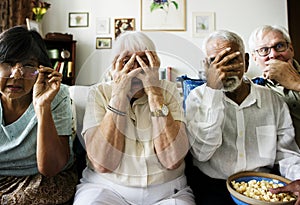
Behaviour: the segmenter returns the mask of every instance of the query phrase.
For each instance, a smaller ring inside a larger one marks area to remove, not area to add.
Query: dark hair
[[[29,30],[24,26],[16,26],[6,30],[0,34],[0,63],[7,62],[14,64],[18,62],[22,62],[26,60],[30,59],[38,61],[39,65],[43,65],[45,66],[52,67],[51,62],[47,53],[46,46],[42,38],[38,32],[34,30]]]

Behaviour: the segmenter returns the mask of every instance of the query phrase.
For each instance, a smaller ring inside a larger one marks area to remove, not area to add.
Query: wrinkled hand
[[[130,58],[128,62],[124,65],[124,60],[129,52],[125,51],[120,54],[122,55],[117,56],[114,61],[114,66],[112,70],[112,78],[114,82],[114,84],[112,88],[112,96],[116,96],[123,95],[122,97],[126,96],[130,97],[131,95],[130,91],[131,87],[131,83],[132,79],[138,75],[138,73],[140,73],[142,69],[141,68],[133,69],[132,70],[136,56],[136,54],[133,54]]]
[[[236,52],[229,54],[231,48],[226,48],[219,53],[212,62],[208,62],[211,61],[207,59],[204,61],[205,71],[206,69],[207,86],[211,87],[213,89],[222,89],[224,84],[228,78],[232,77],[233,76],[238,76],[242,71],[243,73],[244,65],[241,63],[230,63],[230,61],[236,58],[241,54],[240,52]]]
[[[287,192],[294,193],[297,197],[298,195],[298,198],[295,204],[296,205],[300,205],[300,199],[299,195],[300,189],[300,180],[296,180],[287,185],[286,186],[273,189],[270,189],[270,192],[276,194],[283,192]]]
[[[38,76],[33,88],[33,102],[34,106],[40,106],[47,105],[51,104],[51,103],[58,92],[59,91],[62,79],[62,74],[48,67],[40,66]]]
[[[159,76],[160,60],[155,51],[145,51],[145,53],[148,59],[149,63],[149,65],[146,64],[138,54],[136,57],[136,59],[141,66],[143,72],[140,72],[137,76],[143,83],[144,89],[146,94],[149,95],[152,89],[154,89],[160,86]]]
[[[292,89],[293,91],[294,85],[295,84],[299,84],[300,82],[300,75],[294,67],[293,68],[292,60],[291,60],[287,62],[275,59],[270,60],[266,62],[267,67],[264,69],[263,74],[264,72],[264,77],[269,79],[274,80],[280,84],[284,87],[288,89]]]

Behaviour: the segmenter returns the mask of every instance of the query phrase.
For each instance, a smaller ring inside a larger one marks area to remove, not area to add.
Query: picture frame
[[[97,37],[96,40],[96,49],[108,49],[112,48],[112,38],[110,37]]]
[[[144,31],[186,31],[186,0],[171,0],[163,1],[158,3],[153,0],[141,0],[141,13],[140,11],[141,19],[141,30]]]
[[[97,17],[96,20],[96,34],[109,34],[110,32],[110,18],[103,18]]]
[[[215,13],[213,12],[194,12],[193,14],[192,12],[193,20],[193,37],[204,37],[210,33],[215,30]]]
[[[136,27],[135,29],[135,18],[117,18],[115,19],[114,20],[114,25],[115,35],[115,39],[122,33],[126,31],[135,31]]]
[[[26,18],[26,25],[28,30],[34,30],[38,32],[42,37],[44,37],[43,35],[42,26],[41,22],[39,22],[32,20],[28,18]]]
[[[87,12],[70,12],[69,15],[69,27],[88,27],[89,25],[89,13]]]

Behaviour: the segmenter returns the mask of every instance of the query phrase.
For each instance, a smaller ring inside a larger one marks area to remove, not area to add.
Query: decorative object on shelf
[[[43,34],[41,22],[36,22],[38,21],[31,20],[28,18],[26,18],[27,29],[30,30],[34,30],[38,32],[42,37],[44,37]]]
[[[40,0],[32,0],[33,7],[32,10],[34,14],[34,20],[38,22],[42,22],[41,21],[43,17],[46,13],[49,8],[50,8],[51,4],[47,2]]]
[[[148,31],[146,30],[163,31],[186,31],[186,0],[141,0],[141,30]]]
[[[89,25],[89,13],[87,12],[70,12],[69,15],[69,27],[88,27]]]
[[[193,37],[203,37],[215,30],[215,23],[214,12],[195,12],[191,15],[193,15]]]
[[[97,37],[96,40],[96,49],[110,49],[112,46],[112,38],[110,37]]]
[[[96,34],[109,34],[110,32],[110,18],[96,18]]]
[[[115,28],[114,26],[115,30],[115,38],[116,38],[122,33],[126,31],[134,31],[135,29],[135,19],[133,18],[118,18],[120,19],[115,19],[114,22]]]

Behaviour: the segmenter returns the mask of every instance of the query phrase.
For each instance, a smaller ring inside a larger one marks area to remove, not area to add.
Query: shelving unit
[[[73,40],[73,36],[69,34],[53,33],[48,33],[45,38],[44,41],[46,45],[48,52],[50,58],[52,63],[53,69],[55,69],[63,74],[63,78],[62,83],[69,85],[74,85],[75,83],[75,78],[76,46],[76,41]],[[64,51],[68,51],[69,55],[62,55],[63,50]],[[64,56],[65,58],[62,57]]]

